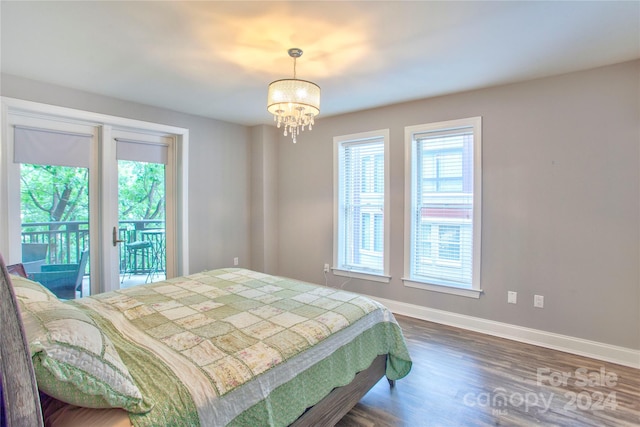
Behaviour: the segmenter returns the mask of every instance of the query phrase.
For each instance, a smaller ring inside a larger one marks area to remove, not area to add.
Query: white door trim
[[[0,251],[4,256],[7,263],[20,262],[20,226],[16,227],[16,202],[20,197],[14,193],[16,169],[13,164],[12,157],[13,150],[10,138],[12,117],[19,116],[46,119],[64,123],[93,126],[99,130],[100,141],[110,140],[110,134],[113,129],[119,129],[166,136],[174,138],[173,153],[175,157],[174,167],[171,172],[175,176],[176,190],[179,194],[171,213],[166,216],[175,226],[175,236],[166,236],[175,248],[173,259],[166,262],[174,267],[175,276],[188,274],[189,257],[188,244],[188,153],[189,129],[108,115],[7,97],[0,97],[0,204],[6,208],[0,210]],[[111,268],[100,268],[99,255],[92,253],[92,274],[93,292],[113,288],[105,284],[113,283]],[[103,225],[114,222],[106,212],[99,212],[99,220],[103,235],[98,236],[97,248],[103,251],[111,244],[111,229]]]

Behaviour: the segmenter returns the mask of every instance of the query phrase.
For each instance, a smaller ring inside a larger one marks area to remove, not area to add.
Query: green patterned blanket
[[[129,414],[134,426],[157,426],[288,425],[335,387],[347,384],[379,354],[389,354],[386,373],[388,379],[399,379],[409,373],[411,362],[401,331],[390,311],[373,300],[353,293],[241,269],[221,269],[80,299],[78,303],[92,315],[112,340],[144,396],[156,404],[147,414]]]

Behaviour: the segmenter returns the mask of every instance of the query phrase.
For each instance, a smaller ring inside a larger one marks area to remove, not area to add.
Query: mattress
[[[128,413],[133,426],[217,425],[256,425],[285,426],[296,420],[307,408],[316,404],[334,388],[348,384],[357,373],[367,368],[378,355],[387,354],[386,376],[392,381],[404,377],[411,368],[411,361],[401,330],[390,311],[372,299],[353,293],[243,269],[219,269],[83,298],[65,303],[80,308],[91,317],[112,342],[151,409],[142,413]]]

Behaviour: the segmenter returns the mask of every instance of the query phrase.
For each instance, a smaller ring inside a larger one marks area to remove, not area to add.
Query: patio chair
[[[129,274],[129,279],[134,274],[139,272],[138,260],[141,260],[142,264],[144,264],[144,260],[148,253],[152,254],[153,249],[151,241],[135,241],[125,244],[127,263],[126,261],[126,266],[121,278],[121,284],[124,283],[126,275]],[[149,280],[151,274],[156,267],[152,265],[147,267],[149,269],[145,283]],[[150,261],[154,261],[153,256]]]
[[[41,267],[45,264],[49,246],[48,243],[22,243],[22,263],[26,272],[37,272],[41,271]]]
[[[80,297],[82,297],[82,283],[88,260],[89,250],[84,250],[81,255],[79,264],[55,264],[43,265],[40,272],[28,273],[29,278],[35,281],[39,282],[53,292],[58,298],[67,299],[76,299],[76,292],[80,292]]]

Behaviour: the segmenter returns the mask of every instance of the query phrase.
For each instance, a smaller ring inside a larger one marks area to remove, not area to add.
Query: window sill
[[[390,283],[391,277],[390,276],[374,274],[370,273],[358,272],[350,270],[345,270],[334,268],[332,268],[332,273],[337,276],[347,277],[352,278],[372,281],[384,283]]]
[[[403,278],[404,285],[408,287],[443,293],[478,299],[483,292],[481,289],[475,289],[461,288],[452,286],[442,285],[437,285],[414,281],[409,279]]]

